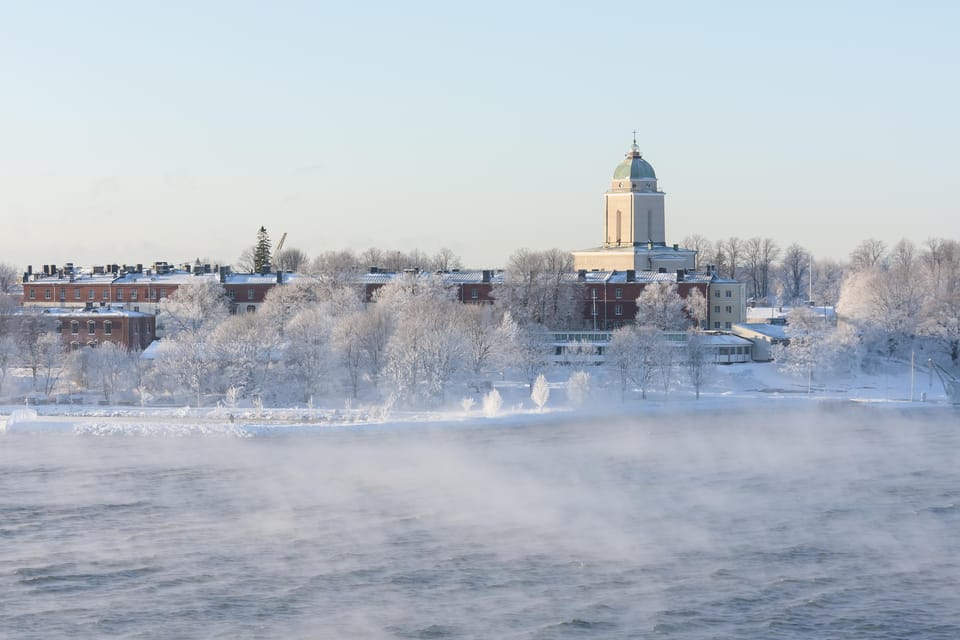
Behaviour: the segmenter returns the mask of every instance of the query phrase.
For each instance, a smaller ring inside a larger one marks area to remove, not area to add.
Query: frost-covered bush
[[[483,412],[488,417],[495,417],[500,411],[502,404],[502,398],[500,394],[496,389],[492,389],[489,393],[484,396],[483,403]]]
[[[586,402],[590,395],[592,383],[590,374],[581,370],[573,373],[568,380],[567,385],[567,393],[568,401],[571,406],[577,407],[581,406]]]
[[[537,407],[540,412],[546,404],[549,398],[550,392],[548,384],[543,374],[539,374],[534,382],[531,394],[531,399]]]

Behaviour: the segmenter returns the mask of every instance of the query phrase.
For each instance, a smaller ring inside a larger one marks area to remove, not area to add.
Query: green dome
[[[656,179],[655,171],[651,165],[641,157],[638,146],[634,143],[624,159],[616,168],[613,177],[615,180],[622,179]]]

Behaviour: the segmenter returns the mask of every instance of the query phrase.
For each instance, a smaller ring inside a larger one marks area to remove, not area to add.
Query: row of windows
[[[70,321],[70,333],[73,335],[78,335],[80,328],[80,322],[75,320]],[[96,321],[87,321],[86,326],[87,334],[91,335],[96,333],[97,325]],[[104,335],[112,335],[112,321],[107,320],[103,322],[103,331]],[[64,327],[62,322],[57,324],[57,331],[62,333]]]
[[[724,296],[728,298],[732,298],[732,291],[730,290],[725,290],[724,292]],[[715,290],[715,294],[714,292],[715,297],[719,298],[721,293],[720,290]]]
[[[728,321],[723,323],[723,328],[730,329],[732,328],[732,323]],[[721,322],[715,320],[713,328],[716,329],[720,329],[721,327]]]
[[[730,305],[726,305],[728,306],[725,306],[725,312],[728,313],[732,313],[734,308]],[[720,305],[715,305],[714,308],[714,313],[720,313],[721,309]]]
[[[165,287],[158,289],[147,289],[147,295],[148,299],[156,300],[167,297],[167,291]],[[139,297],[139,291],[136,289],[129,289],[128,293],[130,301],[136,301]],[[53,289],[49,287],[44,288],[44,300],[52,300],[53,296]],[[87,295],[88,300],[92,301],[96,299],[96,289],[92,288],[87,288]],[[103,301],[110,301],[110,288],[103,288],[101,295]],[[37,299],[37,295],[36,288],[30,287],[28,290],[28,299],[33,300]],[[118,301],[123,301],[125,296],[125,290],[119,287],[116,291],[116,296]],[[82,292],[81,288],[74,288],[73,300],[81,300]],[[59,291],[59,300],[66,301],[66,289],[62,287]],[[248,291],[249,299],[253,299],[253,290]]]

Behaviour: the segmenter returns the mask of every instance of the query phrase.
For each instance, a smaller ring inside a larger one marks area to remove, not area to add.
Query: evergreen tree
[[[271,242],[267,230],[262,225],[257,234],[257,241],[254,250],[253,260],[254,264],[254,271],[259,273],[264,266],[270,266],[271,260]]]

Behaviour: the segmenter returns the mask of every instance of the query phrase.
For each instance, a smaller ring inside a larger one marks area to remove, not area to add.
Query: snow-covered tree
[[[128,382],[134,379],[133,373],[134,367],[133,359],[139,354],[129,352],[122,347],[110,342],[104,342],[95,348],[85,349],[79,354],[86,360],[87,379],[95,388],[99,388],[103,394],[104,401],[108,403],[113,401],[115,393],[127,390]]]
[[[480,384],[485,378],[490,367],[496,364],[498,351],[503,346],[499,339],[499,320],[497,311],[492,305],[465,305],[460,314],[465,341],[466,357],[466,364],[473,381],[474,387],[478,392]]]
[[[209,341],[216,365],[216,390],[223,394],[230,387],[241,390],[244,397],[260,396],[272,390],[273,384],[268,384],[271,373],[272,365],[280,344],[280,335],[272,322],[266,322],[267,318],[259,314],[242,314],[233,316],[222,322],[210,332]]]
[[[228,307],[226,293],[222,285],[213,278],[199,276],[190,282],[179,285],[164,303],[159,313],[158,322],[162,324],[166,336],[174,337],[181,332],[190,331],[208,330],[226,318],[228,314]]]
[[[582,406],[590,398],[592,383],[592,379],[589,373],[582,370],[573,372],[568,380],[566,385],[568,402],[571,406],[578,407]]]
[[[704,335],[700,329],[694,329],[689,332],[686,347],[686,358],[685,362],[689,380],[695,391],[695,396],[698,401],[700,397],[700,391],[706,379],[707,368],[710,362]]]
[[[551,355],[553,351],[551,335],[543,326],[535,323],[520,324],[515,321],[510,314],[505,313],[498,330],[502,342],[505,366],[517,368],[531,389],[537,376],[549,366]]]
[[[13,292],[20,278],[20,273],[16,266],[8,263],[2,262],[0,265],[0,294],[9,294]]]
[[[684,302],[685,312],[696,328],[703,328],[707,326],[708,310],[708,301],[698,288],[692,288],[689,292]]]
[[[645,287],[636,301],[637,308],[636,319],[637,324],[655,327],[661,331],[675,331],[684,329],[690,323],[685,314],[685,302],[677,292],[677,284],[670,282],[655,282]]]
[[[287,325],[284,335],[282,355],[285,374],[283,378],[290,389],[304,402],[308,402],[311,398],[324,392],[332,383],[331,377],[337,363],[333,345],[336,319],[322,306],[314,305],[299,310]]]
[[[39,383],[39,389],[48,397],[53,393],[62,374],[66,363],[66,353],[60,336],[53,332],[40,335],[36,340],[35,347],[37,370],[37,375],[36,379]]]
[[[550,392],[549,386],[544,375],[540,373],[536,378],[531,391],[531,399],[537,407],[540,412],[546,404],[549,398]]]
[[[443,400],[446,389],[456,372],[462,368],[464,359],[464,339],[457,319],[462,308],[455,298],[455,291],[444,284],[440,277],[411,275],[393,281],[378,291],[377,306],[382,305],[395,315],[395,328],[388,341],[385,371],[399,400],[414,404],[423,402],[438,403]]]
[[[513,254],[508,261],[502,284],[498,285],[494,293],[498,305],[521,324],[533,323],[540,324],[552,329],[579,328],[582,324],[583,288],[568,278],[573,266],[572,254],[556,249],[538,252],[527,249],[520,249]]]
[[[606,351],[606,362],[608,367],[614,371],[620,382],[622,400],[631,384],[640,388],[642,398],[646,399],[648,389],[652,382],[657,371],[656,367],[660,346],[663,341],[661,332],[651,326],[625,326],[614,331]]]

